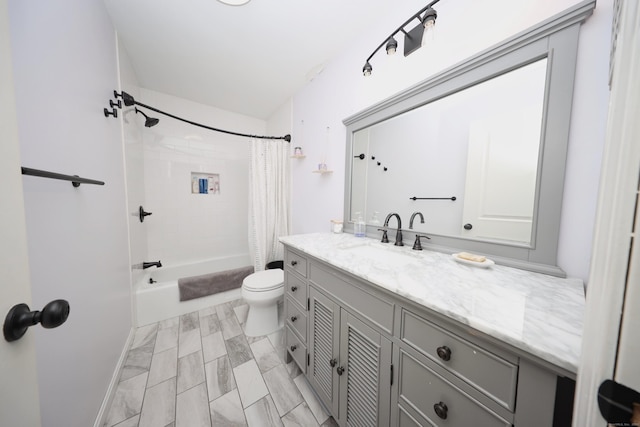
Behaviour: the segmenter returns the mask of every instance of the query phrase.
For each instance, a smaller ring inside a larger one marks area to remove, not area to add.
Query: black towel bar
[[[457,198],[455,196],[451,197],[437,198],[423,198],[415,197],[416,196],[408,198],[411,200],[448,200],[455,201]]]
[[[76,175],[67,175],[46,171],[35,169],[23,167],[21,169],[23,175],[27,175],[60,180],[71,181],[74,187],[79,187],[81,183],[87,184],[102,185],[106,184],[102,181],[94,180],[80,177]]]

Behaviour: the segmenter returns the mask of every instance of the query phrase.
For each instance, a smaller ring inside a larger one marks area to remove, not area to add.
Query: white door
[[[18,137],[12,74],[7,5],[7,0],[0,0],[0,71],[0,93],[2,97],[0,104],[0,197],[1,203],[0,218],[0,318],[3,324],[5,316],[15,304],[24,303],[30,306],[31,294],[29,279],[26,231],[19,153]],[[28,333],[21,339],[10,343],[0,336],[0,425],[33,427],[41,425],[36,371],[35,350],[33,333]]]
[[[635,391],[634,402],[640,404],[640,368],[638,363],[640,318],[640,211],[637,204],[639,200],[640,152],[640,72],[640,6],[637,1],[615,1],[614,14],[617,18],[617,36],[614,40],[614,54],[608,126],[598,204],[591,272],[588,287],[581,361],[579,366],[573,426],[605,426],[606,422],[600,412],[598,391],[603,381],[612,380]],[[621,425],[632,425],[628,417]],[[634,422],[640,422],[639,414]]]
[[[531,239],[540,137],[540,123],[530,119],[541,115],[541,105],[535,105],[525,109],[508,112],[473,122],[470,127],[463,214],[461,231],[465,237],[506,240],[523,243],[530,243]]]

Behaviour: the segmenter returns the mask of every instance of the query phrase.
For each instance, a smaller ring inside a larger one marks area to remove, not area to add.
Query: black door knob
[[[338,375],[342,375],[343,374],[345,369],[343,369],[345,368],[341,366],[339,367],[338,367],[336,371],[337,371]]]
[[[297,316],[293,315],[295,316],[291,316],[290,320],[292,321],[290,322],[295,322],[297,320]]]
[[[65,300],[55,300],[49,303],[40,311],[30,311],[28,305],[24,304],[18,304],[11,308],[6,317],[3,329],[5,340],[10,342],[20,339],[26,332],[29,327],[40,323],[43,327],[48,329],[57,327],[64,323],[68,318],[70,310],[69,303]]]
[[[333,358],[335,359],[331,359],[330,361],[330,365],[331,367],[335,367],[337,364],[337,359]]]
[[[297,346],[295,345],[294,345],[290,346],[291,353],[292,352],[294,352],[297,348]]]
[[[462,227],[466,230],[471,230],[473,228],[472,224],[468,223],[466,224]]]
[[[297,286],[291,286],[291,290],[292,292],[296,292],[297,288]]]
[[[438,402],[440,403],[434,404],[434,410],[437,416],[442,419],[446,419],[448,410],[447,405],[442,402]]]
[[[295,266],[297,265],[297,261],[293,260],[292,262],[291,260],[291,266]]]

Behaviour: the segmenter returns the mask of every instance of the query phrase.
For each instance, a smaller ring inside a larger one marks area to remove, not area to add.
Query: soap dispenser
[[[358,218],[354,226],[354,236],[357,237],[365,237],[366,231],[366,225],[362,217],[358,211]]]

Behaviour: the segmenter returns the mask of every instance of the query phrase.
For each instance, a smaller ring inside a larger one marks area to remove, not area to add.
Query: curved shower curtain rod
[[[270,136],[253,135],[230,131],[208,126],[202,124],[178,117],[137,101],[129,94],[123,91],[119,94],[114,89],[114,95],[116,99],[120,97],[123,101],[125,106],[132,106],[137,105],[180,121],[210,130],[227,134],[244,137],[262,139],[272,139],[277,140],[281,139],[287,142],[291,142],[291,135],[289,134],[280,137]]]

